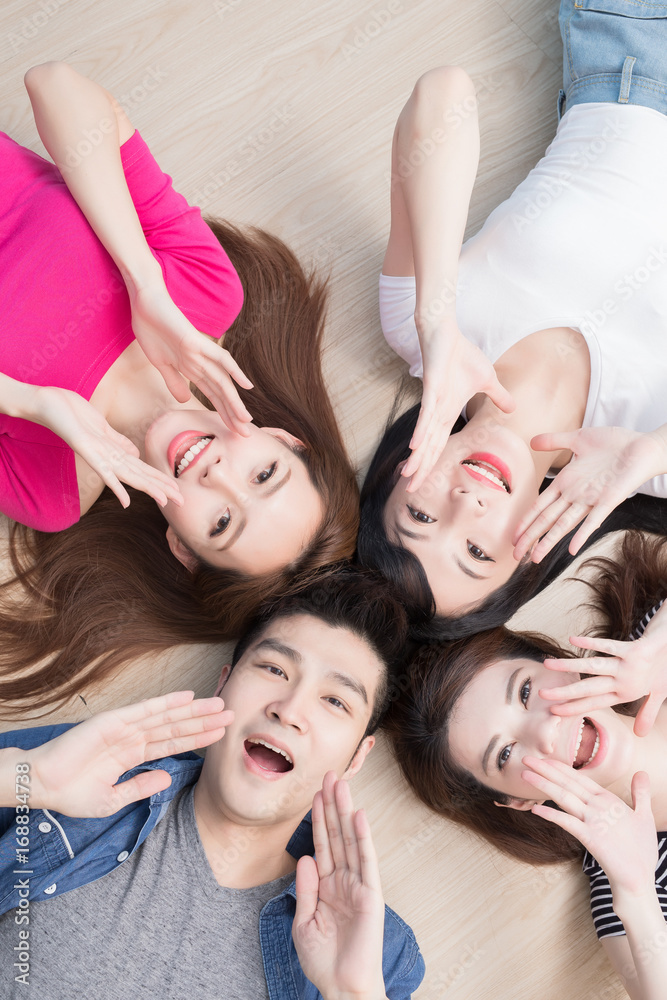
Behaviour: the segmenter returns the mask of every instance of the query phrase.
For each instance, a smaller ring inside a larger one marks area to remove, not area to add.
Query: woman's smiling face
[[[507,581],[519,565],[513,555],[515,530],[520,520],[537,497],[539,484],[530,448],[516,434],[498,425],[480,441],[480,434],[468,426],[451,436],[434,470],[417,492],[406,491],[407,482],[400,474],[384,510],[385,525],[389,540],[410,550],[423,565],[439,614],[458,614],[479,606],[490,594]]]
[[[198,559],[215,566],[254,575],[277,571],[295,561],[306,548],[322,520],[322,500],[299,453],[301,442],[283,430],[249,425],[249,437],[240,436],[227,428],[217,413],[202,408],[190,410],[177,409],[166,412],[150,426],[145,439],[146,460],[154,467],[177,478],[183,498],[182,507],[170,502],[162,511],[169,524],[167,538],[176,557],[187,566],[193,567]]]
[[[583,769],[601,785],[607,788],[626,773],[631,761],[633,735],[611,709],[596,710],[585,717],[561,717],[552,713],[548,702],[539,697],[539,690],[556,688],[579,679],[579,674],[549,670],[542,662],[522,658],[499,661],[481,670],[465,689],[456,704],[449,723],[449,743],[452,754],[457,763],[484,785],[512,797],[535,801],[535,787],[523,779],[523,757],[530,756],[554,760]]]

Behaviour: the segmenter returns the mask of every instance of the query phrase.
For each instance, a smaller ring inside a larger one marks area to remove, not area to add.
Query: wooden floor
[[[478,86],[482,136],[481,168],[472,201],[471,234],[538,159],[555,132],[561,56],[555,0],[215,0],[4,0],[0,12],[2,103],[0,127],[30,147],[40,150],[21,77],[29,65],[49,59],[64,59],[113,90],[180,191],[208,212],[273,229],[316,267],[331,274],[331,302],[325,362],[329,383],[351,451],[364,471],[402,375],[403,366],[383,343],[378,320],[377,279],[389,226],[389,154],[393,123],[418,74],[443,62],[465,65]],[[368,808],[380,853],[387,901],[414,927],[428,966],[420,997],[506,1000],[580,998],[611,1000],[625,995],[597,944],[588,912],[585,877],[573,867],[534,869],[506,859],[418,805],[403,784],[385,746],[378,747],[354,784],[356,800]],[[200,695],[210,692],[224,651],[193,647],[172,652],[158,667],[138,664],[100,692],[85,691],[90,710],[191,684]],[[523,623],[568,635],[563,620],[580,601],[576,585],[560,585],[523,614]],[[81,701],[57,718],[81,718],[88,712]]]

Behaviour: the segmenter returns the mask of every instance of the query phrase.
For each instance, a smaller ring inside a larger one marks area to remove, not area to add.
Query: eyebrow
[[[216,551],[221,552],[226,551],[232,547],[243,532],[247,524],[247,519],[244,515],[240,519],[236,528],[230,536],[222,535],[226,542]]]
[[[325,679],[333,680],[337,682],[358,694],[363,700],[366,705],[368,705],[368,697],[364,684],[347,674],[335,671],[327,674]]]
[[[266,637],[259,642],[255,648],[256,652],[262,649],[268,649],[279,654],[284,656],[297,665],[302,663],[303,658],[299,651],[288,645],[270,637]]]
[[[256,652],[262,649],[268,649],[286,657],[297,665],[302,664],[303,660],[302,654],[297,650],[278,640],[267,636],[254,647]],[[362,683],[346,673],[335,671],[330,671],[325,675],[325,679],[332,680],[353,691],[368,705],[368,697],[366,689]]]
[[[482,763],[483,772],[488,775],[487,767],[489,758],[493,750],[495,745],[500,738],[499,734],[495,734],[491,739],[483,756]],[[511,675],[508,681],[506,692],[506,704],[512,704],[514,684],[521,668],[519,666]]]

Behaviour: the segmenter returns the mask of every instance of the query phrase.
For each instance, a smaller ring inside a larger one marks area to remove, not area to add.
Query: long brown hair
[[[459,699],[474,677],[490,664],[523,657],[540,663],[547,657],[575,657],[573,652],[562,649],[546,636],[532,633],[516,633],[500,626],[467,639],[421,646],[411,664],[407,691],[392,704],[386,723],[398,763],[417,796],[431,809],[469,828],[509,855],[533,863],[553,863],[582,857],[582,844],[559,827],[527,812],[495,807],[494,801],[507,802],[509,798],[478,781],[455,761],[449,746],[449,722]],[[638,623],[667,593],[667,538],[644,535],[635,531],[626,533],[617,558],[592,557],[581,566],[597,569],[599,576],[589,584],[593,592],[592,607],[600,617],[593,633],[606,637],[627,639]],[[613,706],[621,714],[634,716],[641,702]],[[585,677],[585,657],[576,661]]]
[[[85,684],[102,681],[123,664],[143,654],[188,642],[221,642],[238,636],[262,600],[287,591],[293,580],[353,554],[358,524],[358,488],[324,383],[320,361],[327,283],[305,273],[294,255],[281,240],[259,229],[244,231],[223,221],[207,220],[239,274],[244,290],[244,307],[223,341],[255,387],[244,399],[257,425],[282,427],[305,442],[301,456],[323,501],[324,518],[306,550],[284,571],[255,578],[202,565],[191,574],[172,556],[165,538],[165,521],[152,499],[131,489],[131,505],[124,511],[108,489],[81,520],[65,531],[49,535],[14,524],[10,531],[10,558],[15,577],[0,588],[0,699],[32,708],[63,703]]]

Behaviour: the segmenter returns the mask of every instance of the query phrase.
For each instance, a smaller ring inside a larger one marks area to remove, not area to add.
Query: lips
[[[177,479],[185,470],[185,468],[178,470],[184,458],[193,446],[197,446],[200,441],[207,440],[206,446],[191,456],[186,467],[194,464],[213,438],[211,435],[204,435],[199,431],[190,430],[179,433],[170,443],[167,450],[167,459],[170,467]]]
[[[253,773],[267,780],[275,780],[290,772],[294,769],[294,759],[289,750],[278,740],[265,736],[252,735],[243,742],[243,758],[246,768]]]
[[[476,453],[469,456],[460,463],[468,475],[492,489],[499,490],[507,494],[511,494],[511,474],[508,466],[498,457],[490,453]]]

